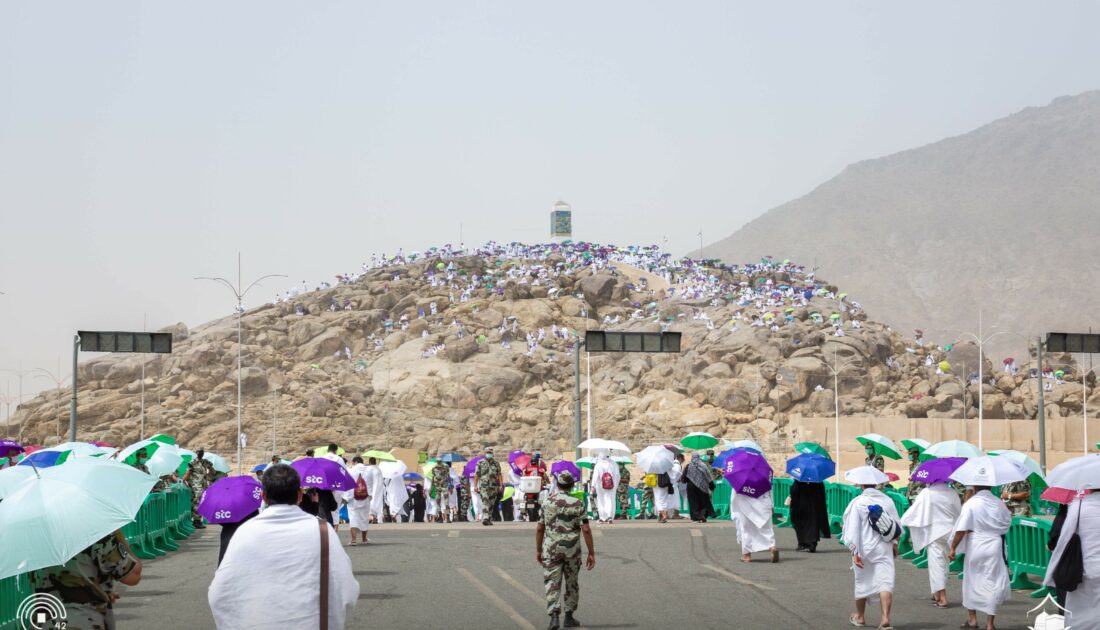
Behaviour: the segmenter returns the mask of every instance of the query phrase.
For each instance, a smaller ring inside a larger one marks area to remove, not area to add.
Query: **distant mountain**
[[[1035,336],[1050,330],[1100,330],[1100,296],[1093,284],[1100,256],[1100,90],[1058,99],[1046,106],[1029,108],[963,135],[877,159],[857,163],[803,197],[772,209],[708,249],[729,262],[771,255],[815,264],[863,305],[871,316],[910,336],[919,327],[929,340],[944,344],[958,335],[948,329],[977,330],[980,308],[985,326]],[[1007,335],[998,337],[996,347],[1022,349],[1022,341]]]

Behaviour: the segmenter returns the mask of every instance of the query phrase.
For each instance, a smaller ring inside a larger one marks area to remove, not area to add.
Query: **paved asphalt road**
[[[582,572],[579,618],[587,628],[846,628],[853,603],[849,553],[834,541],[823,541],[817,554],[794,553],[794,536],[790,529],[776,530],[782,557],[777,566],[763,561],[742,565],[734,529],[730,522],[693,523],[620,522],[610,525],[594,525],[598,566],[591,572]],[[371,529],[372,545],[347,548],[362,588],[359,603],[347,627],[357,629],[423,629],[427,628],[528,629],[547,627],[540,570],[533,556],[533,525],[523,524],[387,525]],[[141,585],[124,591],[115,613],[120,628],[213,628],[206,592],[217,562],[218,526],[209,526],[181,545],[181,552],[146,563]],[[957,628],[966,616],[960,605],[960,581],[953,577],[948,585],[952,606],[942,611],[930,605],[926,572],[899,560],[894,619],[896,629]],[[1026,611],[1037,602],[1018,590],[998,617],[998,628],[1027,628]],[[878,613],[868,613],[870,628],[877,625]],[[278,580],[278,576],[257,576],[256,580]]]

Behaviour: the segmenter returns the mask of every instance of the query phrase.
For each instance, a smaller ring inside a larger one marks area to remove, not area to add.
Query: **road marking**
[[[503,579],[540,606],[544,606],[546,602],[544,597],[539,596],[499,567],[493,566],[492,569]]]
[[[534,625],[529,622],[498,595],[482,582],[475,577],[466,569],[462,567],[456,567],[456,570],[475,586],[493,604],[499,609],[506,614],[516,623],[518,627],[527,630],[536,630]]]
[[[774,588],[770,586],[756,583],[741,576],[716,566],[708,564],[702,564],[702,566],[731,579],[741,584],[752,586],[764,590],[769,590],[774,591]]]
[[[690,528],[690,535],[693,537],[703,537],[703,534],[701,530],[696,528],[692,528],[691,530]]]
[[[457,530],[448,530],[447,535],[448,538],[455,538],[459,537],[459,533],[461,533]]]

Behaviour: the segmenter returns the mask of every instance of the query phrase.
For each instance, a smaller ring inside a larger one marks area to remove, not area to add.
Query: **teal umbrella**
[[[865,446],[871,445],[876,454],[891,458],[896,460],[902,458],[897,448],[893,441],[886,437],[876,433],[869,433],[856,438],[859,443]]]
[[[9,494],[15,490],[17,486],[31,478],[36,477],[35,467],[30,466],[14,466],[0,470],[0,502]]]
[[[132,521],[137,514],[156,479],[130,466],[101,458],[76,458],[63,465],[36,472],[36,478],[24,480],[0,502],[0,547],[6,551],[0,555],[0,579],[46,567],[63,564],[95,542]]]
[[[680,444],[686,448],[696,450],[712,448],[718,444],[719,440],[711,434],[703,432],[694,432],[689,434],[680,440]]]
[[[233,471],[231,468],[223,457],[207,451],[204,455],[203,459],[211,462],[214,471],[228,474]]]
[[[939,458],[952,457],[973,458],[982,456],[984,454],[973,445],[968,442],[960,440],[948,440],[933,444],[922,453],[919,458],[922,461]]]

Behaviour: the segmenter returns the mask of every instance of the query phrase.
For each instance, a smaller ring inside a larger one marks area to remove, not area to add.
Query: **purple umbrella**
[[[326,490],[346,491],[355,487],[355,482],[347,471],[345,467],[331,460],[325,458],[305,457],[292,462],[291,466],[298,472],[301,478],[301,487],[308,487]]]
[[[552,464],[550,470],[551,474],[555,476],[564,471],[570,472],[573,476],[575,480],[579,480],[581,477],[580,469],[571,461],[557,461]]]
[[[911,481],[919,482],[928,484],[939,483],[947,483],[950,481],[949,476],[967,460],[966,458],[956,457],[950,458],[939,458],[926,461],[921,464],[914,472],[911,476]]]
[[[478,462],[485,458],[482,454],[473,458],[466,463],[463,469],[463,477],[467,478],[471,478],[474,476]]]
[[[519,469],[514,463],[516,459],[520,456],[525,454],[525,452],[521,450],[511,450],[508,457],[508,462],[514,473],[518,475],[522,474],[522,470]]]
[[[734,454],[727,460],[724,470],[724,476],[736,493],[755,498],[762,496],[771,490],[772,484],[772,470],[763,456],[752,451],[746,450]]]
[[[24,452],[24,447],[14,440],[6,439],[0,441],[0,457],[6,457],[9,450],[13,449],[19,452]]]
[[[197,508],[197,512],[209,522],[215,524],[238,523],[260,508],[262,497],[262,485],[252,476],[230,476],[218,480],[205,491]]]

